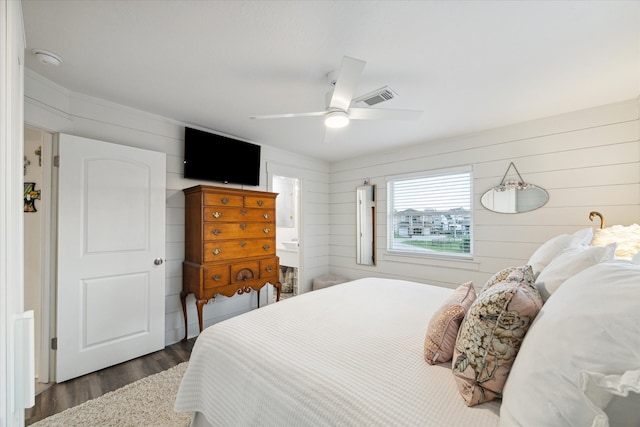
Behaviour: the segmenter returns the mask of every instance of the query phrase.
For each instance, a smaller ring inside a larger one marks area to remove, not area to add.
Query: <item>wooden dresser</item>
[[[276,254],[275,200],[277,193],[206,186],[196,186],[183,190],[185,195],[185,260],[183,264],[183,287],[180,295],[185,321],[185,341],[187,337],[187,321],[186,298],[190,292],[195,295],[200,332],[203,328],[202,310],[207,301],[219,294],[230,297],[259,290],[268,282],[276,287],[278,302],[280,298],[281,286],[279,279],[279,260]],[[258,308],[261,302],[258,293]]]

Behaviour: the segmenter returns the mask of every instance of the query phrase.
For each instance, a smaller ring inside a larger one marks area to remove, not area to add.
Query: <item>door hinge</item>
[[[51,339],[51,349],[53,350],[57,350],[58,342],[57,337]]]
[[[55,167],[59,167],[60,163],[60,157],[59,155],[55,155],[53,159],[53,166]]]

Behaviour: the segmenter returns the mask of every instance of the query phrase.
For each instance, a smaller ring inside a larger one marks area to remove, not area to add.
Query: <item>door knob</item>
[[[163,259],[159,258],[157,258],[154,260],[154,264],[156,265],[160,265],[163,264]]]

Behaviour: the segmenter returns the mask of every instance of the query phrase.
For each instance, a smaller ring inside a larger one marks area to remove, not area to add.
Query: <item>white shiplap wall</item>
[[[182,280],[182,263],[184,259],[184,197],[181,189],[200,184],[215,185],[219,184],[184,179],[182,175],[183,153],[183,129],[186,124],[95,98],[71,92],[28,70],[25,76],[25,122],[30,125],[53,133],[65,133],[135,147],[167,153],[166,252],[166,310],[165,343],[171,345],[184,337],[184,322],[179,297]],[[325,162],[283,151],[263,144],[262,152],[261,186],[248,188],[267,191],[267,169],[269,164],[277,164],[280,169],[286,169],[290,175],[300,179],[303,193],[301,198],[302,232],[301,264],[304,268],[302,287],[306,290],[310,290],[312,278],[328,272],[329,196],[329,165]],[[257,305],[256,293],[229,298],[219,296],[204,308],[204,322],[205,326],[246,311]],[[187,300],[189,324],[189,337],[198,333],[197,316],[192,294]],[[266,287],[261,295],[261,305],[266,301]]]
[[[471,279],[479,286],[494,272],[504,266],[522,264],[541,242],[557,234],[595,225],[586,218],[592,209],[604,213],[609,224],[640,222],[640,130],[637,98],[628,101],[445,140],[429,142],[399,150],[361,157],[331,164],[263,145],[263,168],[260,189],[267,190],[267,169],[286,170],[301,180],[301,244],[302,289],[308,292],[313,278],[329,272],[352,278],[371,276],[400,278],[451,287]],[[25,121],[30,125],[52,132],[60,132],[167,153],[167,183],[166,344],[177,342],[184,334],[183,319],[178,296],[181,288],[181,266],[184,255],[184,200],[182,189],[202,182],[181,178],[183,123],[71,92],[27,70],[25,78]],[[466,262],[403,258],[386,254],[386,177],[410,172],[437,169],[468,164],[474,165],[474,260]],[[494,214],[482,208],[478,200],[485,190],[499,182],[510,161],[514,161],[525,180],[549,190],[550,200],[541,210],[518,215]],[[377,267],[355,265],[355,188],[365,177],[378,186]],[[204,309],[206,325],[248,310],[257,303],[254,295],[218,299]],[[197,320],[193,300],[189,297],[189,336],[197,334]]]
[[[444,140],[428,142],[419,145],[335,163],[331,165],[331,234],[329,247],[331,272],[353,279],[368,276],[393,277],[451,287],[470,280],[479,288],[495,272],[504,267],[523,264],[541,243],[553,236],[587,227],[599,227],[599,220],[589,222],[588,215],[591,210],[602,212],[609,225],[640,223],[640,131],[638,98],[627,101]],[[436,170],[461,165],[473,165],[473,194],[474,254],[473,261],[448,261],[420,258],[404,258],[386,253],[387,224],[386,177],[418,171]],[[512,215],[493,213],[481,207],[480,198],[484,191],[499,183],[511,160],[515,163],[524,180],[545,188],[551,197],[543,208],[527,213]],[[377,186],[377,266],[371,267],[355,265],[355,188],[365,177]]]

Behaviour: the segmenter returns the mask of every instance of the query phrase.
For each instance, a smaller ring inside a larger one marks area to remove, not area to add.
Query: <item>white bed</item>
[[[591,228],[556,236],[541,244],[525,265],[508,267],[497,272],[482,286],[467,281],[454,290],[399,280],[373,278],[361,279],[308,293],[238,316],[207,328],[197,340],[174,406],[176,411],[194,413],[192,426],[459,426],[640,427],[640,287],[640,226],[633,224],[614,236],[600,232],[595,240]],[[624,248],[624,257],[615,254],[618,247]]]
[[[388,426],[395,425],[418,426],[495,426],[499,424],[500,400],[472,407],[466,406],[456,387],[450,362],[432,366],[425,362],[423,348],[427,326],[432,315],[452,293],[451,289],[392,279],[367,278],[341,284],[288,299],[222,322],[205,329],[197,339],[175,403],[175,411],[195,413],[193,425],[236,426]]]

